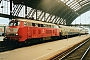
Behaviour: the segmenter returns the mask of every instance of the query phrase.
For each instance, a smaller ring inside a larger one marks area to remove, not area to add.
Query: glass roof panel
[[[80,9],[84,6],[90,3],[90,1],[88,0],[60,0],[68,6],[75,11],[79,10]]]

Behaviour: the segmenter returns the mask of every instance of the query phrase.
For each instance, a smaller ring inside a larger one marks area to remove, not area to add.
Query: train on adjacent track
[[[2,36],[2,35],[4,31],[4,30],[1,26],[0,29],[0,36]]]
[[[47,40],[52,40],[64,37],[75,36],[76,35],[87,34],[88,32],[89,31],[83,28],[79,29],[75,27],[66,26],[54,24],[53,23],[49,23],[38,21],[27,19],[13,19],[15,20],[11,20],[9,23],[9,26],[6,27],[6,31],[5,38],[2,40],[7,41],[14,41],[27,43],[30,42],[30,43],[39,42]]]

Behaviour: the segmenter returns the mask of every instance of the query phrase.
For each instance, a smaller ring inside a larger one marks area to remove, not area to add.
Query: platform
[[[46,43],[35,45],[27,47],[20,48],[5,52],[1,52],[0,55],[0,60],[47,60],[52,57],[56,54],[57,54],[72,46],[78,43],[83,41],[84,40],[88,38],[90,38],[90,35],[81,35],[83,36],[79,36],[71,38],[60,40]]]

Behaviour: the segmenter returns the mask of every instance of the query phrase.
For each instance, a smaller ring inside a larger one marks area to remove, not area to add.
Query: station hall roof
[[[90,11],[90,0],[20,0],[16,1],[18,0],[13,0],[14,4],[22,4],[35,9],[43,11],[52,15],[54,15],[60,17],[61,17],[67,21],[67,25],[71,24],[73,21],[75,19],[80,15],[88,11],[89,9]]]

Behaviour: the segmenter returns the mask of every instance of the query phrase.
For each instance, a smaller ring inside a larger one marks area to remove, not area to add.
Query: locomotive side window
[[[53,28],[53,25],[51,25],[51,28]]]
[[[35,23],[32,23],[32,26],[35,26]]]
[[[49,29],[50,27],[50,25],[46,25],[48,26]]]
[[[35,23],[35,27],[38,27],[38,25],[39,24]]]
[[[51,28],[51,25],[48,25],[49,28]]]
[[[50,28],[54,26],[53,25],[43,24],[40,25],[44,25],[40,27],[46,27]]]
[[[47,23],[46,25],[45,23],[45,27],[48,27]]]
[[[49,25],[46,26],[49,27]]]
[[[46,27],[49,27],[47,24]]]
[[[40,27],[40,24],[38,24],[38,27]]]
[[[56,25],[54,25],[54,28],[60,28]]]
[[[44,27],[46,27],[44,23],[43,26]]]
[[[54,29],[56,27],[54,24]]]
[[[43,27],[43,24],[41,24],[41,27]]]
[[[54,28],[54,25],[52,25],[52,28]]]
[[[28,25],[26,24],[28,23],[24,22],[24,26]]]
[[[28,26],[32,26],[32,23],[30,22],[28,22]]]

